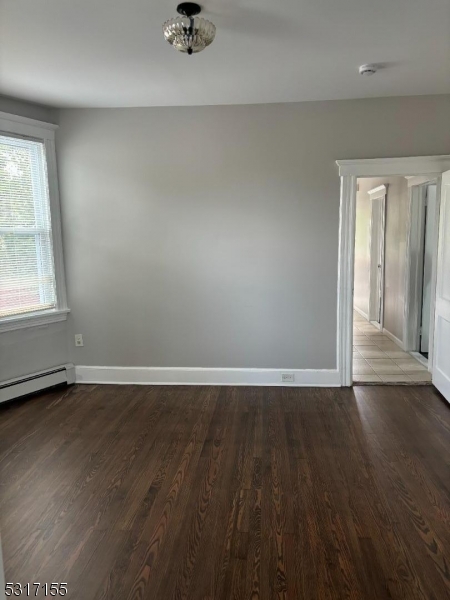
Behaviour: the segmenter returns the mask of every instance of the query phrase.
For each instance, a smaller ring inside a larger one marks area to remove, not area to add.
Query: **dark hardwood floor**
[[[450,597],[450,407],[432,387],[360,387],[353,389],[198,387],[73,386],[0,407],[0,519],[7,582],[67,582],[69,600],[192,599],[374,599],[440,600]]]

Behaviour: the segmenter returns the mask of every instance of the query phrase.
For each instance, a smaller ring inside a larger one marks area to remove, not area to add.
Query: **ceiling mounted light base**
[[[208,20],[194,16],[201,12],[201,8],[197,3],[185,2],[178,5],[177,12],[182,16],[166,21],[163,26],[163,33],[166,40],[176,49],[189,55],[202,51],[206,47],[210,45],[214,39],[216,31],[215,25]]]
[[[196,3],[189,2],[185,2],[180,4],[177,6],[177,12],[182,15],[188,17],[194,16],[200,13],[201,11],[201,6]]]

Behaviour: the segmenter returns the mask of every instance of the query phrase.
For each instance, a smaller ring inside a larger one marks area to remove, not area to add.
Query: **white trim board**
[[[337,160],[336,162],[339,168],[339,176],[367,177],[402,176],[411,176],[437,174],[450,169],[450,155],[433,156],[394,158],[363,159],[349,160]]]
[[[423,176],[404,176],[407,181],[408,188],[419,185],[430,183],[436,183],[437,179],[441,176],[441,173],[437,173],[435,174],[431,174]]]
[[[354,311],[355,311],[366,320],[369,322],[369,319],[367,314],[362,310],[355,305],[353,307]]]
[[[59,127],[58,125],[45,122],[4,112],[0,112],[0,131],[7,133],[13,133],[32,137],[35,136],[39,138],[54,140],[55,132]]]
[[[371,199],[375,199],[384,198],[387,194],[387,186],[384,184],[372,189],[367,192],[369,195]]]
[[[337,362],[342,386],[352,386],[352,379],[353,353],[352,348],[353,338],[354,264],[355,242],[356,208],[357,180],[356,176],[341,177],[340,196],[339,252],[338,257],[337,321]]]
[[[70,311],[68,308],[59,310],[57,309],[32,313],[26,313],[20,316],[7,317],[0,320],[0,332],[10,331],[25,328],[46,325],[67,320],[67,316]]]
[[[387,329],[383,328],[382,331],[382,333],[395,343],[403,350],[404,350],[404,345],[402,341],[389,331]]]
[[[418,352],[412,351],[408,353],[419,362],[425,367],[426,367],[429,372],[430,370],[429,365],[429,361],[422,355]]]
[[[294,369],[269,369],[185,368],[157,367],[75,366],[76,383],[97,384],[127,384],[150,385],[205,385],[270,386],[305,387],[340,387],[340,377],[337,369],[310,370]],[[294,382],[282,382],[281,375],[286,374],[293,374]]]

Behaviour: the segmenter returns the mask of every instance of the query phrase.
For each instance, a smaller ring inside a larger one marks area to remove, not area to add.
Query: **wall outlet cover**
[[[83,338],[82,334],[75,334],[75,346],[80,347],[81,347],[85,344],[83,342]]]
[[[295,377],[294,373],[282,373],[281,376],[281,381],[284,382],[291,382],[291,383],[295,381]]]

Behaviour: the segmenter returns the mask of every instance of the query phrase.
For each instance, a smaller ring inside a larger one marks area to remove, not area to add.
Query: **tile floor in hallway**
[[[410,354],[405,352],[394,342],[355,311],[353,326],[353,379],[355,383],[421,383],[431,381],[431,375],[426,368]]]

